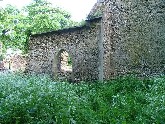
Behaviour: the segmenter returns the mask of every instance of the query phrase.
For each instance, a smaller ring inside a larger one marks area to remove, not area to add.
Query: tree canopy
[[[71,14],[66,11],[58,7],[53,7],[52,3],[49,2],[45,0],[33,0],[32,3],[31,3],[26,6],[24,6],[20,11],[17,7],[10,5],[8,5],[4,8],[0,8],[0,40],[3,44],[4,48],[12,47],[13,48],[17,48],[22,50],[26,52],[27,48],[27,44],[29,37],[31,33],[35,34],[36,33],[48,32],[49,31],[61,29],[70,27],[77,24],[77,23],[71,20]]]

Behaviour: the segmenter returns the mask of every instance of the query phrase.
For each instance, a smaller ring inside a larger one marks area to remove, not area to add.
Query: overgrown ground
[[[120,78],[115,80],[102,83],[91,83],[71,84],[62,82],[60,83],[53,82],[51,79],[46,76],[24,76],[21,74],[11,74],[7,75],[0,75],[0,124],[165,124],[165,76],[160,76],[156,78],[140,80],[132,76]]]

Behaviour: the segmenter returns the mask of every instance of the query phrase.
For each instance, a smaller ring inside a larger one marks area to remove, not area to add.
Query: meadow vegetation
[[[154,77],[152,78],[139,79],[133,76],[120,77],[120,78],[102,83],[96,82],[83,82],[78,84],[74,84],[65,82],[54,82],[47,76],[26,75],[20,74],[10,74],[6,75],[0,75],[0,124],[163,124],[165,121],[165,76]]]

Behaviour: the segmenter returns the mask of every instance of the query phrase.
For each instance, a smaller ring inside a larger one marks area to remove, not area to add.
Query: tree
[[[45,0],[33,0],[33,2],[24,8],[25,12],[29,14],[28,15],[27,17],[30,27],[30,31],[31,29],[33,33],[38,33],[45,32],[53,30],[56,30],[69,27],[70,26],[73,24],[73,21],[71,21],[71,15],[67,12],[59,8],[54,8],[51,3],[50,3]]]
[[[0,33],[1,31],[0,36],[1,34],[0,40],[3,44],[5,47],[6,49],[8,46],[12,46],[14,48],[18,48],[22,49],[23,45],[22,47],[22,42],[23,42],[25,38],[24,33],[22,29],[22,28],[24,24],[22,22],[23,18],[25,18],[21,12],[22,11],[19,11],[16,7],[9,5],[8,5],[3,9],[2,7],[0,10]]]
[[[18,48],[26,52],[27,50],[27,46],[30,34],[33,33],[33,34],[38,33],[46,32],[54,30],[57,30],[70,27],[76,25],[77,23],[71,20],[71,15],[67,12],[57,7],[56,8],[50,3],[45,0],[33,0],[29,5],[25,6],[22,10],[18,10],[15,6],[8,5],[4,8],[0,8],[0,41],[2,41],[5,47],[5,48],[10,47],[14,48]]]

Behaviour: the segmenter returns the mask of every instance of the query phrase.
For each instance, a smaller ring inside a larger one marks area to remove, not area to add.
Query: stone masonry
[[[60,79],[64,76],[68,75],[67,72],[60,71],[58,67],[59,57],[59,53],[63,50],[64,50],[69,53],[70,56],[72,60],[72,74],[66,77],[66,79],[71,80],[77,81],[84,80],[99,80],[98,73],[99,75],[98,67],[99,69],[99,53],[98,49],[100,30],[100,22],[101,18],[96,18],[98,19],[91,20],[87,22],[87,24],[81,27],[75,27],[67,29],[39,34],[32,35],[30,38],[29,45],[29,59],[27,69],[28,72],[40,73],[44,73],[52,75],[55,79]]]
[[[64,77],[68,80],[76,81],[87,80],[107,80],[115,77],[119,75],[132,74],[136,74],[140,76],[147,76],[161,74],[165,74],[165,0],[99,0],[94,6],[89,15],[85,25],[81,27],[75,27],[67,29],[39,34],[31,35],[29,43],[29,57],[26,70],[29,72],[40,73],[44,73],[52,75],[54,78],[59,79],[60,77]],[[63,72],[58,69],[59,59],[59,54],[61,50],[67,51],[72,59],[72,72]]]

